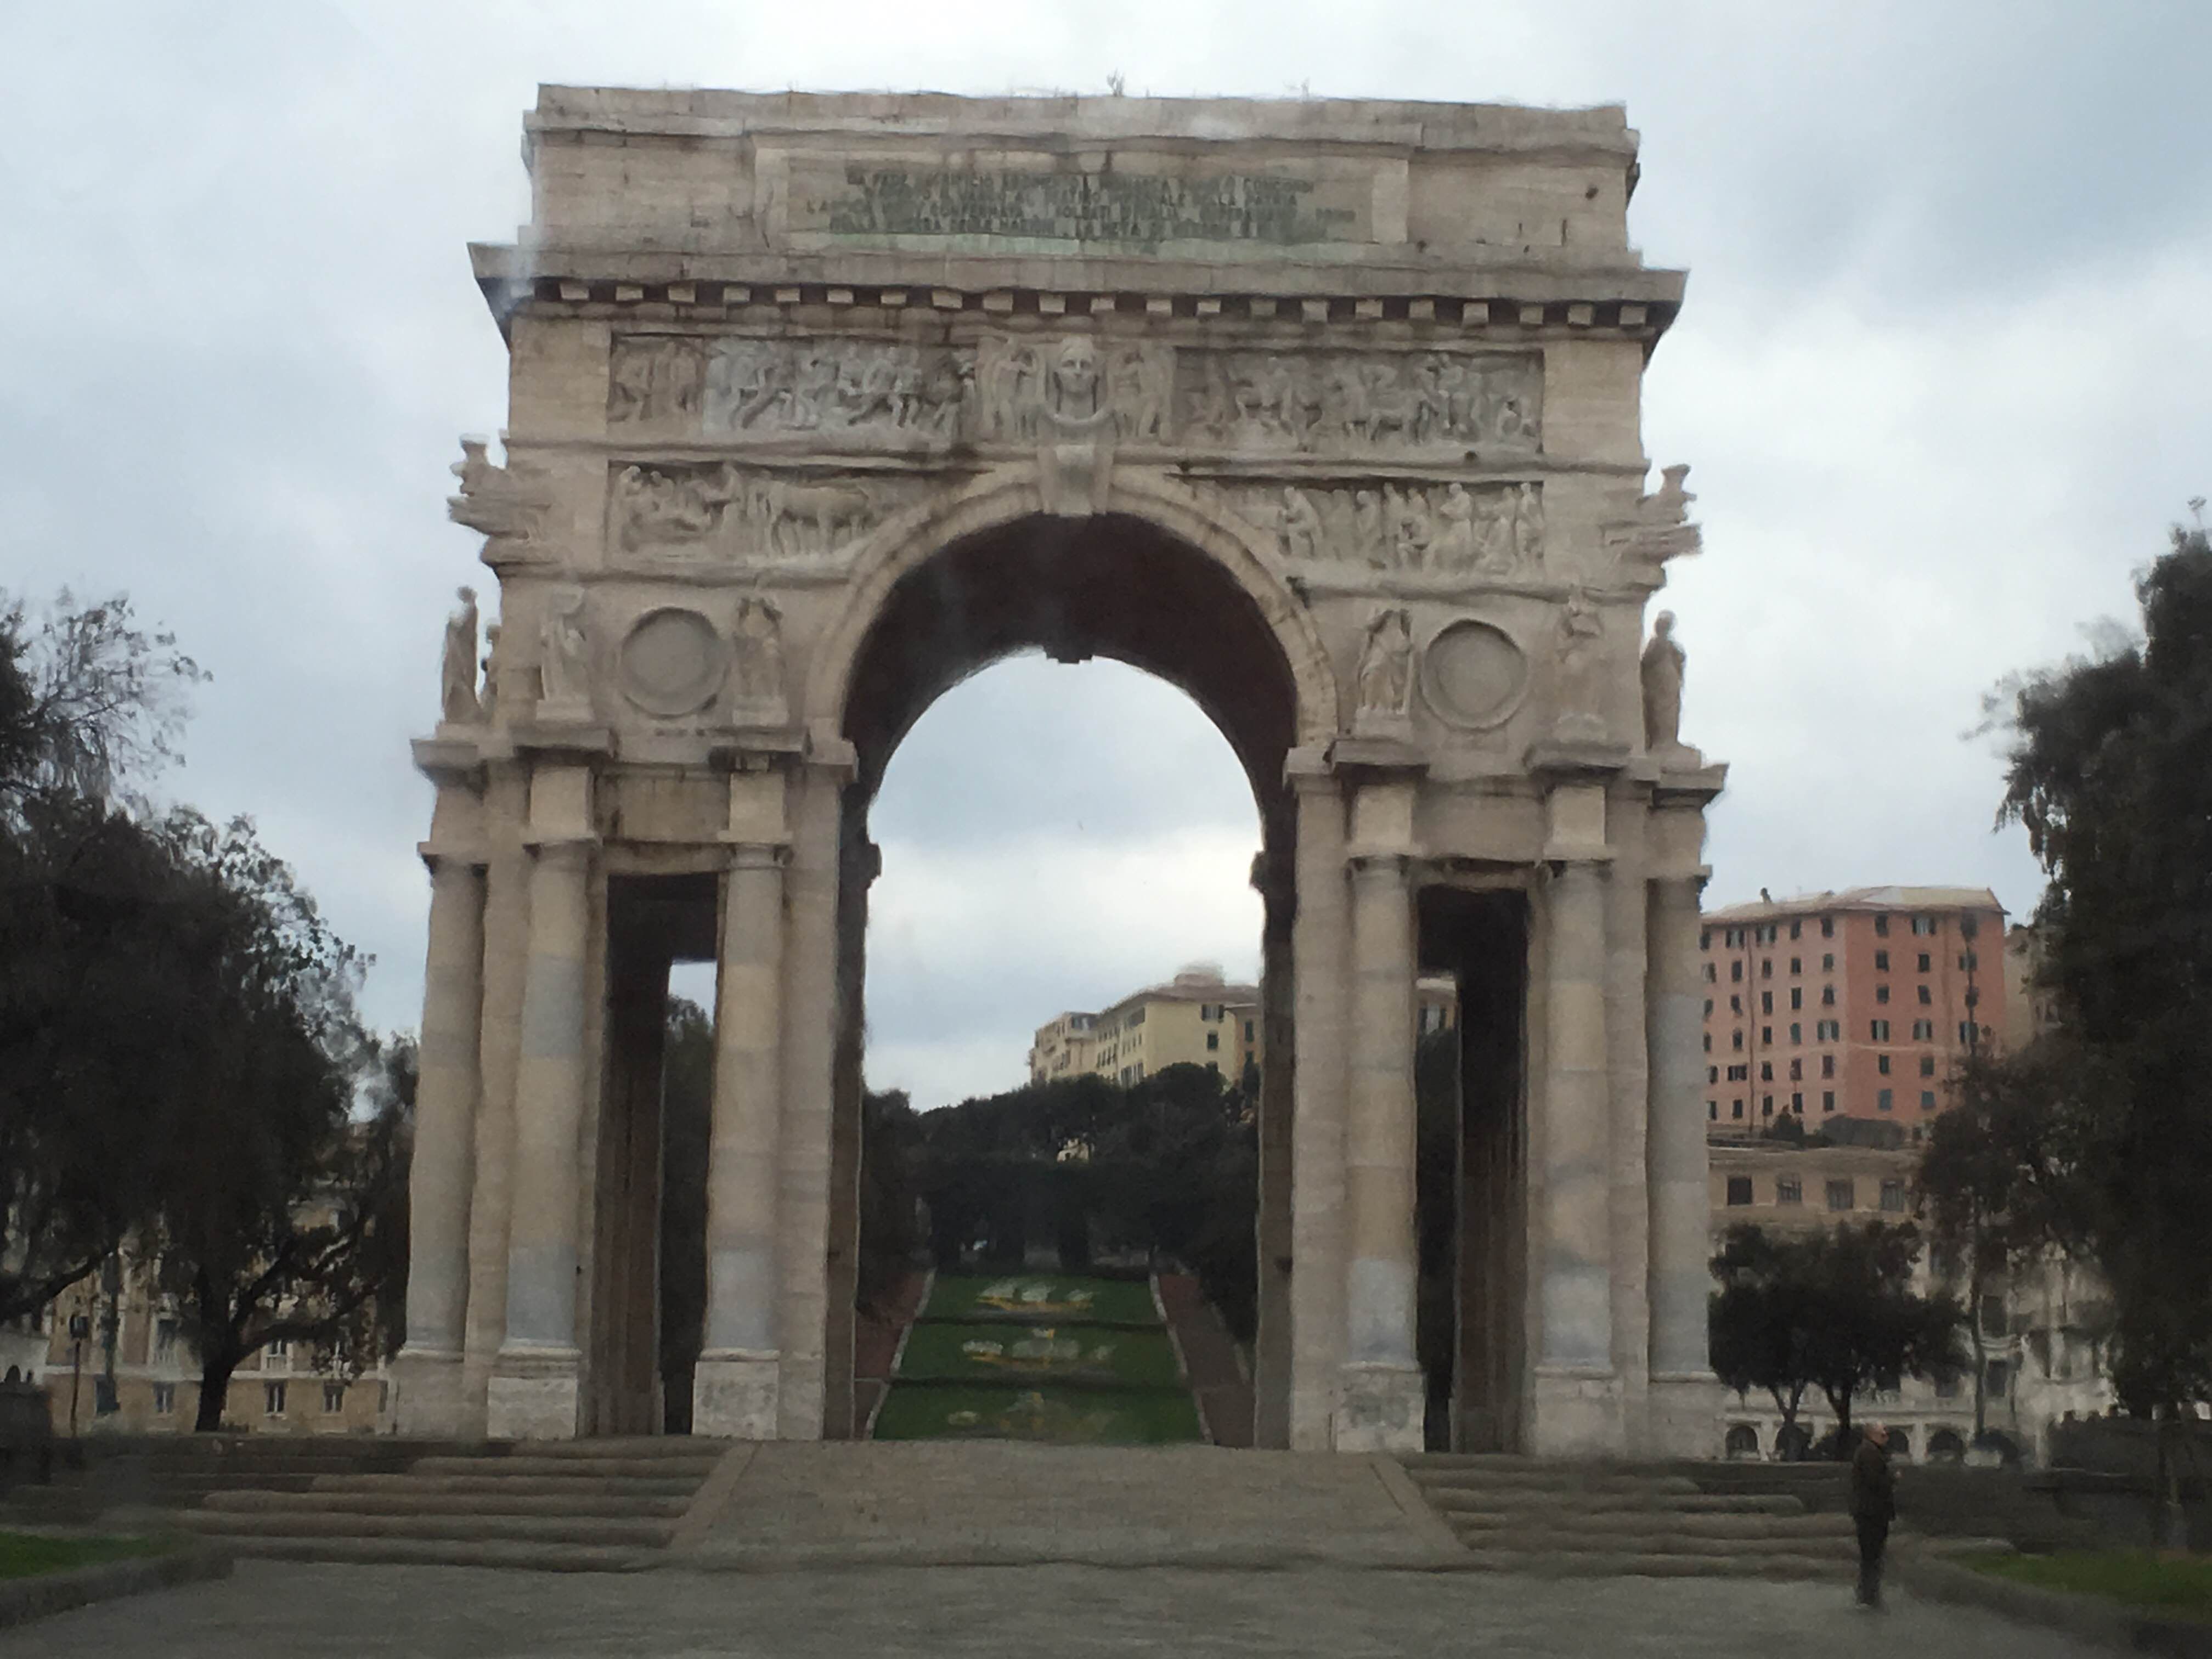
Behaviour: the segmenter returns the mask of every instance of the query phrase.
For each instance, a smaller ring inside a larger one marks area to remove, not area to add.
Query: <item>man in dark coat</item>
[[[1861,1565],[1856,1598],[1860,1605],[1873,1608],[1881,1607],[1881,1566],[1889,1528],[1895,1514],[1894,1476],[1887,1451],[1887,1432],[1883,1424],[1869,1424],[1850,1463],[1850,1510],[1856,1524]]]

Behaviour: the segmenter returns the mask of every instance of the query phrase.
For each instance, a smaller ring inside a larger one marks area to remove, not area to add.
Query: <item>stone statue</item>
[[[1079,517],[1105,511],[1109,497],[1116,431],[1095,341],[1082,335],[1064,339],[1050,366],[1048,380],[1046,416],[1052,436],[1040,451],[1039,484],[1042,510],[1053,515]]]
[[[1369,622],[1358,672],[1358,705],[1360,716],[1403,717],[1407,712],[1412,686],[1412,648],[1407,613],[1401,606],[1379,610]]]
[[[1682,690],[1685,675],[1685,653],[1671,638],[1675,618],[1671,611],[1661,611],[1654,621],[1653,634],[1642,655],[1640,665],[1645,747],[1655,755],[1680,750],[1680,728]]]
[[[455,725],[477,724],[485,717],[476,691],[476,655],[478,631],[478,615],[476,593],[472,587],[463,586],[456,592],[462,607],[450,617],[445,628],[441,693],[442,723]]]
[[[780,611],[773,601],[754,595],[741,599],[734,629],[734,696],[741,708],[754,718],[783,719],[785,708],[785,662],[780,632]]]
[[[1306,493],[1296,486],[1285,486],[1279,515],[1279,532],[1285,557],[1300,560],[1321,559],[1326,532],[1320,513]]]
[[[1631,517],[1602,526],[1601,539],[1626,568],[1660,567],[1673,558],[1698,553],[1701,547],[1701,530],[1688,520],[1689,508],[1697,497],[1683,487],[1689,466],[1679,464],[1663,468],[1660,490],[1638,497]]]
[[[590,694],[586,659],[588,642],[582,618],[585,597],[580,589],[565,589],[555,592],[541,627],[539,667],[542,700],[548,704],[565,705],[571,708],[588,708]]]
[[[448,498],[449,518],[496,540],[526,542],[534,538],[550,505],[551,496],[543,472],[536,469],[497,466],[488,459],[488,446],[482,438],[462,438],[463,459],[450,469],[460,482],[460,493]]]
[[[1554,735],[1562,740],[1604,743],[1611,738],[1603,713],[1603,618],[1587,589],[1577,587],[1570,592],[1560,617],[1559,636],[1559,668]]]
[[[480,699],[483,724],[493,724],[496,714],[498,690],[503,663],[501,644],[502,629],[500,623],[494,623],[487,625],[484,631],[486,652],[482,660],[483,688]]]

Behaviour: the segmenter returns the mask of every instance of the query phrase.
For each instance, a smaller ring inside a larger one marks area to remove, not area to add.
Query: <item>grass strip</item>
[[[1053,1391],[945,1386],[908,1387],[894,1385],[878,1415],[872,1437],[876,1440],[1000,1439],[1100,1445],[1133,1445],[1192,1443],[1202,1439],[1195,1407],[1188,1393],[1075,1391],[1056,1395]]]
[[[1173,1348],[1164,1329],[1104,1329],[1081,1325],[1016,1326],[979,1322],[969,1323],[928,1323],[913,1328],[896,1370],[898,1379],[963,1379],[986,1384],[994,1379],[1021,1380],[1036,1387],[1057,1381],[1170,1389],[1182,1387]]]
[[[161,1540],[140,1537],[99,1536],[63,1536],[0,1531],[0,1580],[22,1579],[40,1575],[161,1553],[166,1547]]]
[[[2168,1558],[2143,1550],[1994,1554],[1964,1558],[1961,1564],[1988,1575],[2045,1589],[2101,1596],[2141,1610],[2185,1618],[2212,1620],[2212,1557]]]
[[[1020,1273],[1003,1275],[939,1275],[921,1316],[930,1321],[1014,1319],[1075,1323],[1092,1319],[1120,1325],[1159,1326],[1160,1322],[1147,1282],[1058,1274]]]

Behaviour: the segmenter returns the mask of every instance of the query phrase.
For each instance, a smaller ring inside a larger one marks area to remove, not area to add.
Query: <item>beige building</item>
[[[126,1255],[111,1291],[94,1275],[65,1291],[36,1321],[0,1333],[0,1358],[46,1385],[56,1431],[66,1434],[72,1422],[85,1434],[190,1432],[195,1425],[200,1389],[200,1367],[181,1333],[183,1322],[173,1300],[156,1290],[144,1269]],[[366,1433],[390,1429],[390,1382],[383,1364],[351,1376],[300,1345],[278,1340],[249,1358],[230,1379],[222,1416],[229,1431],[293,1434]],[[108,1333],[113,1331],[112,1364]]]
[[[1168,982],[1140,989],[1097,1013],[1066,1012],[1037,1030],[1029,1060],[1030,1081],[1042,1082],[1088,1073],[1129,1085],[1175,1064],[1200,1065],[1235,1082],[1243,1079],[1247,1064],[1260,1064],[1262,1050],[1260,994],[1256,985],[1226,983],[1220,969],[1201,963],[1180,971]]]

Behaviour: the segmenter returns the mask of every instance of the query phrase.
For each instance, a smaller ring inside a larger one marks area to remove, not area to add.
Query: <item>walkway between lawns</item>
[[[1101,1446],[1161,1445],[1205,1442],[1206,1434],[1152,1285],[1146,1280],[1041,1273],[938,1276],[899,1352],[888,1395],[874,1417],[870,1437],[878,1441],[1011,1440]]]

